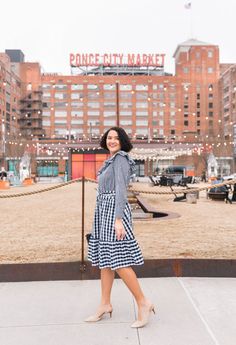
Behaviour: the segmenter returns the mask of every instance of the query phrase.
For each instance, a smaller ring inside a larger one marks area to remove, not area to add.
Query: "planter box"
[[[10,189],[10,182],[8,181],[0,181],[0,189],[5,190],[6,189]]]
[[[34,183],[33,179],[31,178],[25,178],[23,182],[23,186],[33,185]]]

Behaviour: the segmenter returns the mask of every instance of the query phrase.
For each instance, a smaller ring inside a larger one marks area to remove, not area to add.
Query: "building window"
[[[104,125],[107,126],[115,126],[116,124],[116,120],[104,120]]]
[[[115,84],[104,84],[103,86],[104,90],[115,90]]]
[[[201,55],[201,53],[200,52],[196,52],[195,57],[196,55],[196,59],[200,59]]]
[[[123,99],[131,99],[132,98],[132,94],[129,92],[120,92],[120,98]]]
[[[72,91],[77,90],[83,90],[83,88],[84,88],[82,84],[72,84],[71,86],[71,90],[74,90]]]
[[[188,104],[184,104],[184,109],[188,109]]]
[[[188,120],[185,120],[184,122],[184,126],[188,126]]]
[[[159,124],[160,126],[164,126],[164,121],[163,120],[159,120]]]
[[[75,119],[77,120],[73,119],[72,118],[71,123],[72,125],[77,124],[83,124],[83,119]]]
[[[68,104],[65,102],[58,102],[54,103],[55,108],[65,108]]]
[[[210,116],[208,117],[213,117],[213,111],[209,111],[208,115]]]
[[[99,103],[97,102],[88,102],[88,107],[91,108],[99,108]]]
[[[90,126],[91,125],[92,126],[93,125],[94,126],[99,125],[99,121],[95,119],[92,119],[90,120],[86,123]]]
[[[170,114],[171,116],[175,116],[175,111],[171,111]]]
[[[89,90],[98,90],[99,89],[98,85],[94,84],[88,84],[87,87]]]
[[[109,108],[110,107],[111,108],[116,107],[116,103],[114,102],[104,102],[104,106],[105,108]]]
[[[55,125],[67,124],[66,123],[68,122],[66,120],[58,119],[55,118]]]
[[[65,84],[56,84],[55,87],[56,90],[66,90],[67,89],[67,85]]]
[[[197,121],[197,126],[200,126],[200,120]]]
[[[51,122],[49,121],[47,121],[43,120],[42,123],[43,126],[51,126]]]
[[[121,125],[132,125],[132,121],[130,120],[122,120],[120,121]]]
[[[127,109],[128,108],[132,108],[132,103],[130,102],[120,102],[120,108]]]
[[[200,93],[197,93],[197,100],[200,100]]]
[[[139,84],[137,85],[136,86],[136,90],[139,91],[147,91],[148,89],[148,85]]]
[[[170,132],[171,135],[175,135],[175,130],[173,128]]]
[[[136,105],[137,108],[148,108],[148,103],[146,102],[137,102]]]
[[[175,120],[170,120],[170,124],[171,126],[175,126]]]
[[[200,108],[200,102],[197,102],[197,108]]]
[[[98,111],[88,111],[88,115],[93,116],[99,115],[101,113]]]
[[[42,88],[45,89],[50,89],[51,88],[51,84],[42,84]]]
[[[213,52],[214,51],[210,50],[208,52],[208,58],[212,58],[213,56]]]
[[[74,108],[79,107],[79,108],[83,107],[83,103],[81,102],[71,102],[71,107]]]
[[[138,99],[147,100],[148,98],[148,93],[147,92],[143,92],[141,93],[137,93],[136,95],[136,99]],[[156,93],[155,96],[157,96]],[[157,98],[155,97],[154,97],[152,98]]]
[[[111,92],[110,93],[106,92],[104,94],[104,99],[115,99],[116,97],[115,93]]]
[[[197,111],[197,117],[200,117],[200,111]]]
[[[211,101],[209,104],[209,108],[213,108],[213,103]]]
[[[213,67],[208,67],[208,71],[209,75],[211,72],[212,74],[214,70]]]
[[[55,99],[66,99],[67,98],[67,94],[65,93],[55,93]]]
[[[146,120],[136,120],[136,125],[139,126],[148,126],[148,121]]]
[[[77,111],[73,110],[72,112],[71,110],[71,116],[74,117],[72,116],[77,117],[82,117],[83,115],[83,111]]]
[[[120,115],[123,116],[131,116],[132,115],[132,111],[126,111],[122,110],[121,112],[120,110]]]
[[[131,91],[132,89],[132,85],[123,84],[122,83],[119,87],[121,91]]]
[[[148,116],[148,112],[146,111],[136,111],[136,116]]]
[[[103,113],[104,117],[112,117],[116,115],[116,112],[114,111],[104,111]]]
[[[189,68],[187,67],[183,67],[183,73],[187,74],[188,72],[189,74]]]
[[[91,99],[94,100],[92,99],[98,100],[100,97],[99,92],[88,92],[88,99],[91,100]]]
[[[51,97],[51,93],[49,92],[43,92],[43,98],[50,98]]]
[[[56,110],[55,112],[55,116],[62,117],[66,117],[67,115],[67,111],[62,111]]]

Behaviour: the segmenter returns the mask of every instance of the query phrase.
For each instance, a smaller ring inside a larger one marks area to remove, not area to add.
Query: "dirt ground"
[[[0,227],[0,263],[23,263],[76,261],[81,259],[81,183],[77,183],[48,192],[17,198],[0,199],[1,222]],[[206,198],[206,192],[202,191],[197,204],[190,204],[186,202],[173,202],[173,195],[153,195],[141,194],[145,199],[159,211],[179,213],[180,217],[172,219],[144,220],[134,220],[134,226],[135,234],[145,258],[154,258],[158,259],[165,258],[203,258],[236,259],[236,203],[230,205],[220,201],[213,201]],[[92,225],[96,194],[96,184],[87,182],[86,186],[85,213],[85,232],[90,232]],[[0,195],[31,191],[45,188],[49,186],[41,183],[33,186],[12,188],[7,191],[0,191]],[[132,188],[155,191],[164,191],[163,187],[151,187],[147,184],[141,183],[134,183]],[[87,254],[87,249],[85,245],[85,259]]]

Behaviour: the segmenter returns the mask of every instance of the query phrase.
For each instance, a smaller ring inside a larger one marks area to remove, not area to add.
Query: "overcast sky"
[[[1,53],[7,49],[20,49],[24,52],[26,61],[38,61],[42,66],[44,72],[57,72],[70,75],[69,56],[70,52],[79,53],[166,53],[165,71],[174,73],[174,63],[173,54],[178,44],[190,38],[194,38],[207,42],[218,45],[220,49],[220,62],[236,62],[235,26],[236,0],[192,0],[192,10],[187,10],[184,5],[190,1],[176,0],[65,0],[12,0],[8,1],[1,1],[0,10],[1,14],[0,27],[0,49]]]

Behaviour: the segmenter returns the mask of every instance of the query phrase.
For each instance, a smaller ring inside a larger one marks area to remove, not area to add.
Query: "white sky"
[[[73,0],[12,0],[8,1],[1,1],[0,10],[0,49],[1,53],[7,49],[20,49],[24,52],[26,61],[37,61],[41,63],[44,72],[56,72],[70,75],[69,58],[69,53],[146,53],[166,53],[165,71],[174,73],[174,63],[173,54],[178,44],[192,37],[203,41],[218,45],[220,49],[220,62],[236,62],[235,26],[236,0],[192,0],[192,10],[186,10],[183,5],[191,1],[184,0]]]

